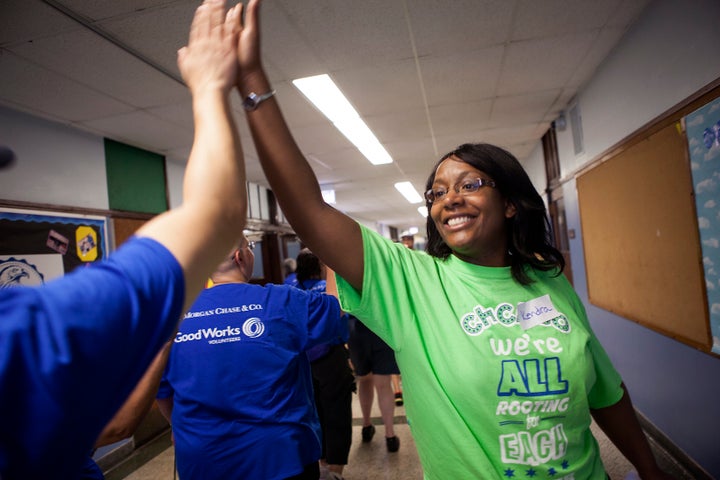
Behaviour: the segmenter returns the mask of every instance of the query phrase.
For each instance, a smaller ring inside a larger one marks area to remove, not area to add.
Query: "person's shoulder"
[[[305,294],[306,292],[294,286],[287,284],[279,284],[269,283],[264,285],[256,285],[259,287],[266,289],[272,295],[288,295]]]

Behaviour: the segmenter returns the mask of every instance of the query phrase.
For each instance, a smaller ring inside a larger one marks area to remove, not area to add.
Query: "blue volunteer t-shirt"
[[[24,479],[76,479],[99,433],[129,394],[176,325],[184,302],[184,277],[180,265],[164,246],[148,238],[132,238],[106,260],[75,271],[42,286],[0,289],[0,476],[3,480]]]
[[[346,334],[347,323],[340,321],[340,308],[336,298],[325,294],[310,293],[282,285],[258,285],[231,283],[217,285],[203,292],[185,316],[176,335],[158,398],[173,398],[172,422],[178,471],[183,480],[217,478],[280,479],[299,474],[306,465],[318,460],[321,454],[320,427],[314,405],[310,366],[305,352],[314,346]]]

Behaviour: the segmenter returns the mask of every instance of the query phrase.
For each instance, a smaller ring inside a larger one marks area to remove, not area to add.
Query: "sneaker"
[[[395,395],[395,405],[397,406],[401,406],[404,404],[403,399],[403,393],[401,392],[396,392]]]
[[[344,480],[344,477],[343,477],[339,474],[337,472],[329,471],[327,478],[327,480]]]
[[[362,440],[365,444],[366,443],[371,441],[375,433],[375,428],[372,424],[368,426],[364,426],[362,429]]]
[[[394,437],[386,437],[386,444],[388,452],[396,452],[399,450],[400,442],[399,438],[396,436],[392,436]]]

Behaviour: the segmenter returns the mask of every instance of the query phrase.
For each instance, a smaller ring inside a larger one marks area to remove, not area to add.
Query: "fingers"
[[[189,34],[188,44],[192,44],[197,40],[200,35],[201,25],[205,24],[206,22],[205,18],[207,14],[207,9],[205,3],[197,8],[192,21]]]
[[[225,21],[225,28],[226,32],[234,34],[238,33],[241,29],[241,17],[243,5],[239,3],[230,9],[227,13]]]
[[[221,37],[223,33],[222,28],[226,17],[225,12],[225,0],[205,0],[204,5],[208,5],[210,10],[209,17],[209,31]]]
[[[259,20],[259,10],[260,0],[251,0],[249,1],[246,13],[245,26],[252,29],[257,28]]]
[[[190,45],[196,42],[200,39],[207,38],[213,30],[213,28],[223,24],[225,18],[224,10],[225,0],[206,0],[197,8],[191,25],[188,44]]]

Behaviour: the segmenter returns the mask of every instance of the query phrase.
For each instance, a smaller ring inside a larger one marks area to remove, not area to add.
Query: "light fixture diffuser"
[[[409,181],[399,182],[394,185],[397,190],[412,204],[417,203],[421,203],[423,200],[421,196]]]
[[[333,81],[327,74],[323,74],[292,80],[293,84],[330,120],[341,133],[348,138],[369,161],[375,165],[392,163],[393,159],[388,153]]]

